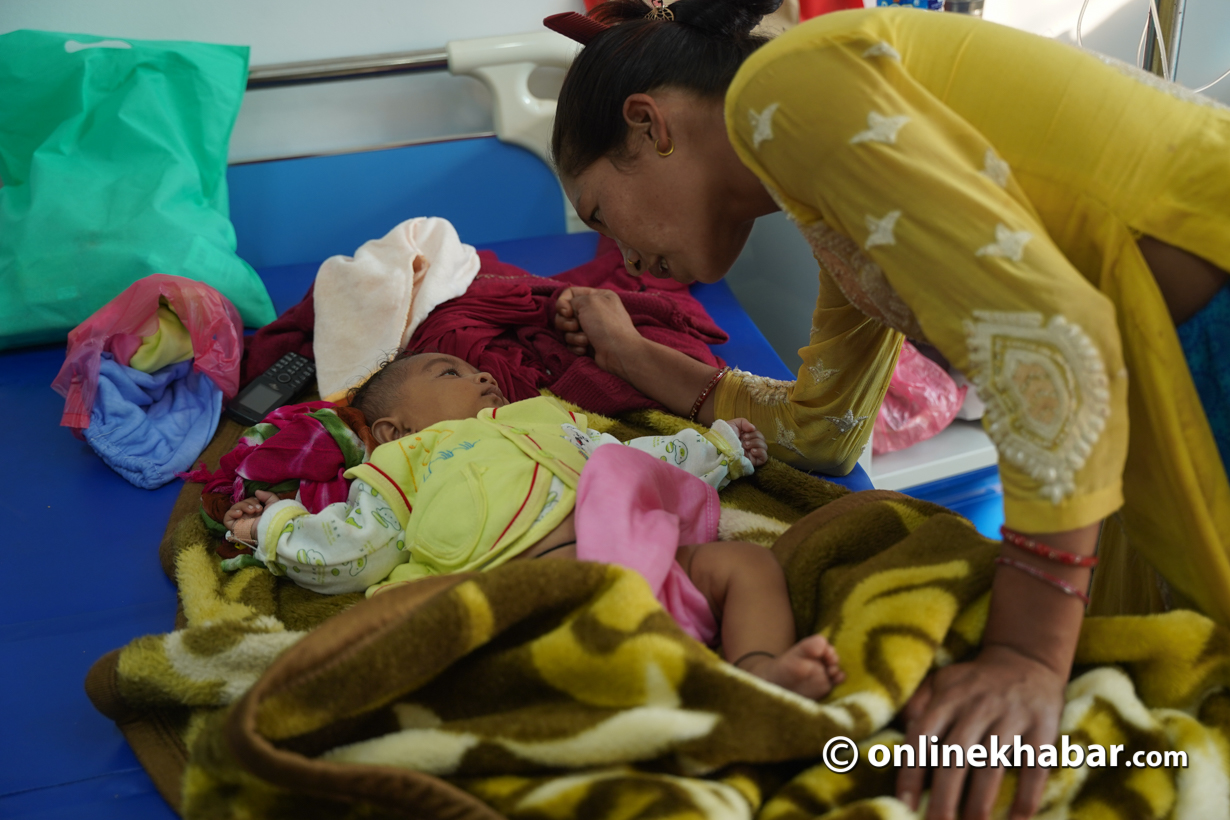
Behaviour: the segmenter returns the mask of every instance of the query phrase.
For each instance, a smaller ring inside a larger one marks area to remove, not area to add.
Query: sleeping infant
[[[687,429],[674,436],[650,436],[624,443],[587,427],[586,417],[545,396],[509,404],[493,378],[456,357],[438,354],[420,354],[388,362],[355,393],[350,403],[365,415],[377,444],[369,461],[346,472],[353,479],[348,500],[311,515],[299,502],[263,493],[232,506],[224,522],[238,539],[253,542],[256,557],[273,572],[320,593],[340,593],[366,589],[369,595],[395,584],[439,574],[490,569],[512,560],[566,558],[620,564],[644,575],[660,602],[686,632],[710,646],[720,644],[726,659],[755,675],[812,698],[821,698],[844,678],[835,651],[821,635],[796,640],[784,574],[771,552],[757,544],[717,540],[718,489],[768,461],[764,437],[746,420],[717,421],[707,434]]]

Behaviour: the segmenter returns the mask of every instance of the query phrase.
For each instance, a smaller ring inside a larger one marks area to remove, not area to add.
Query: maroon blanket
[[[314,360],[313,344],[314,322],[314,282],[302,300],[287,310],[274,321],[256,331],[252,336],[245,339],[241,370],[240,386],[244,387],[251,381],[262,374],[289,351]]]
[[[722,362],[710,352],[708,345],[724,343],[727,338],[683,285],[671,281],[627,276],[618,250],[601,254],[589,263],[549,278],[537,277],[499,261],[493,253],[481,252],[482,268],[465,295],[438,306],[413,334],[409,349],[448,353],[492,374],[511,402],[538,396],[541,387],[596,413],[609,414],[640,408],[661,407],[623,380],[600,369],[591,357],[572,354],[553,325],[556,298],[569,284],[616,290],[642,336],[676,349],[706,363],[721,366]]]
[[[413,335],[409,349],[448,353],[457,356],[492,374],[512,402],[536,396],[542,387],[593,412],[605,414],[659,406],[624,381],[600,369],[591,357],[572,354],[552,325],[557,295],[570,285],[605,288],[618,292],[641,335],[717,367],[724,363],[708,349],[729,339],[684,286],[671,280],[631,277],[625,272],[620,253],[611,242],[602,241],[594,260],[549,278],[535,276],[515,266],[503,263],[491,252],[480,252],[481,270],[465,295],[436,307]],[[313,310],[311,290],[303,301],[249,339],[245,353],[244,380],[259,374],[289,349],[310,356]]]

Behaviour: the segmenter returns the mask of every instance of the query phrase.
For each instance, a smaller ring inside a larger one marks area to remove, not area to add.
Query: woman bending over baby
[[[725,658],[748,672],[810,698],[821,698],[844,679],[835,650],[821,635],[797,641],[783,570],[769,550],[753,543],[717,540],[718,489],[767,461],[765,438],[746,420],[717,421],[707,434],[687,428],[674,436],[650,436],[624,443],[587,427],[586,417],[544,397],[509,404],[492,377],[456,357],[423,353],[389,362],[352,396],[352,405],[362,411],[378,444],[367,462],[346,471],[352,482],[349,498],[312,515],[299,502],[263,493],[234,505],[226,517],[225,526],[241,539],[254,542],[255,556],[272,571],[320,593],[366,590],[370,595],[390,585],[439,574],[490,569],[513,559],[576,559],[618,564],[639,571],[681,628],[708,645],[720,644]]]

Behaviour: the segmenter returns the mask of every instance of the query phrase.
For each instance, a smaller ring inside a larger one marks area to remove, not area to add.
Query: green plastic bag
[[[246,84],[248,48],[197,43],[124,40],[37,31],[18,31],[0,36],[0,286],[0,349],[65,339],[66,333],[138,279],[153,273],[173,274],[208,283],[234,303],[247,326],[264,325],[276,316],[263,284],[250,266],[235,255],[236,240],[229,213],[225,174],[228,142]]]

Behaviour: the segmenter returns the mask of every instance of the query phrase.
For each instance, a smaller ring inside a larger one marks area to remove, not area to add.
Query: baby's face
[[[400,365],[404,369],[398,413],[407,432],[421,430],[442,421],[473,418],[483,409],[509,404],[491,375],[478,370],[463,360],[453,356],[429,353],[412,356]]]

